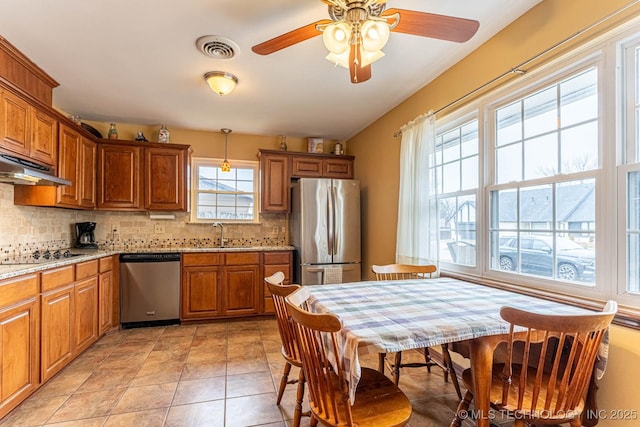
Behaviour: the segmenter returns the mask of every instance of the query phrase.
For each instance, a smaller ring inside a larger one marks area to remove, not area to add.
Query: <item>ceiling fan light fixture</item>
[[[348,69],[349,67],[349,51],[346,51],[340,54],[335,54],[331,52],[325,57],[327,60],[337,66],[340,66]]]
[[[360,55],[361,67],[365,67],[376,61],[386,55],[381,50],[374,52],[369,52],[365,49],[361,47]]]
[[[234,75],[230,73],[221,71],[213,71],[205,74],[204,77],[211,90],[218,94],[222,96],[231,93],[234,89],[238,82],[238,78]]]
[[[362,43],[364,50],[374,53],[380,51],[385,46],[388,41],[390,33],[389,24],[383,21],[373,20],[367,20],[361,26]]]
[[[351,28],[349,24],[343,21],[329,24],[323,31],[323,42],[326,48],[331,52],[335,54],[341,54],[348,50],[351,37]]]

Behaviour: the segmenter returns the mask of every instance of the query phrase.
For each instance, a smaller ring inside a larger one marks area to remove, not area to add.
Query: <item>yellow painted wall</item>
[[[627,0],[544,0],[471,54],[361,132],[349,140],[350,153],[356,156],[356,178],[361,181],[363,214],[363,273],[372,279],[369,265],[394,262],[395,254],[399,173],[399,159],[400,141],[392,136],[402,125],[431,110],[435,111],[511,69],[546,49],[598,21],[615,11],[634,2]],[[640,425],[640,419],[612,420],[616,410],[636,410],[636,416],[640,417],[640,401],[635,390],[640,379],[640,332],[616,326],[612,332],[610,363],[599,393],[600,406],[609,419],[603,420],[598,425],[618,427]],[[623,13],[581,36],[536,63],[529,64],[528,69],[552,58],[632,17],[640,15],[640,4],[636,4]],[[450,109],[438,115],[439,119],[454,109]]]

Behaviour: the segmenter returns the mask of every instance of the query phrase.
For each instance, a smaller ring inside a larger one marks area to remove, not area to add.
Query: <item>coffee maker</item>
[[[75,224],[76,232],[76,248],[98,248],[95,238],[94,231],[96,226],[96,222],[81,222]]]

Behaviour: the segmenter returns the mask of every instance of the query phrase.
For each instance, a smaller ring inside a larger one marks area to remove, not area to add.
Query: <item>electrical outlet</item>
[[[277,226],[273,226],[272,229],[272,234],[277,234],[278,232],[278,228]]]
[[[154,233],[159,234],[159,233],[163,233],[165,232],[164,225],[160,224],[155,224],[154,227]]]
[[[281,232],[284,233],[286,232],[286,230],[285,226],[282,226],[281,228]]]

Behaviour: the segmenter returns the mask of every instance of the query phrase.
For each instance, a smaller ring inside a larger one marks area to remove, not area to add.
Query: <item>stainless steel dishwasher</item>
[[[180,253],[126,253],[120,255],[120,315],[122,328],[163,325],[179,323],[180,305]]]

